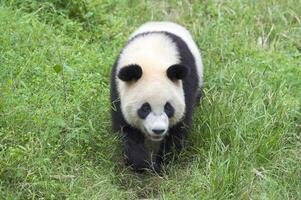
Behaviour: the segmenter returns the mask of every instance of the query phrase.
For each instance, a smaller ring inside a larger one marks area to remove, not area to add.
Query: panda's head
[[[169,132],[169,128],[171,127],[181,120],[184,115],[185,109],[185,102],[182,81],[185,78],[189,71],[187,67],[177,64],[172,65],[164,69],[156,70],[153,69],[149,71],[150,68],[143,68],[137,64],[131,64],[120,68],[118,74],[119,88],[121,104],[121,108],[123,115],[128,123],[141,131],[149,139],[153,141],[161,141]]]

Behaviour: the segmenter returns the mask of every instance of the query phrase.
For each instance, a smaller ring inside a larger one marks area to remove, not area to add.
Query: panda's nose
[[[166,129],[152,129],[153,132],[158,135],[162,134],[165,130]]]

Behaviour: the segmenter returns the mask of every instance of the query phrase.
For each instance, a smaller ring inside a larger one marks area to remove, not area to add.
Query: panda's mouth
[[[162,141],[164,137],[165,136],[157,136],[149,135],[149,138],[153,141]]]

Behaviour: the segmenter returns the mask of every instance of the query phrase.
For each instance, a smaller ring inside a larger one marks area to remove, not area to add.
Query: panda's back
[[[201,88],[203,81],[203,68],[201,56],[197,46],[194,41],[189,31],[182,26],[172,22],[165,21],[161,22],[149,22],[144,24],[137,29],[130,37],[130,40],[138,35],[153,32],[165,32],[173,34],[177,36],[183,40],[186,44],[191,52],[195,60],[195,62],[198,78],[199,76],[199,85]]]

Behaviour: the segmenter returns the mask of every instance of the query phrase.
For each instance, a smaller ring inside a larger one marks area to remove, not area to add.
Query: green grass
[[[0,199],[127,199],[148,198],[173,199],[301,199],[301,14],[301,4],[299,0],[237,1],[141,1],[81,0],[53,1],[15,0],[0,0]],[[192,33],[202,53],[204,65],[205,96],[200,106],[196,109],[194,121],[185,149],[178,158],[167,166],[167,173],[163,178],[152,174],[135,174],[123,166],[119,139],[111,130],[109,92],[110,71],[115,58],[131,32],[141,24],[150,20],[172,20],[186,26]],[[63,72],[55,73],[55,65],[63,66]]]

